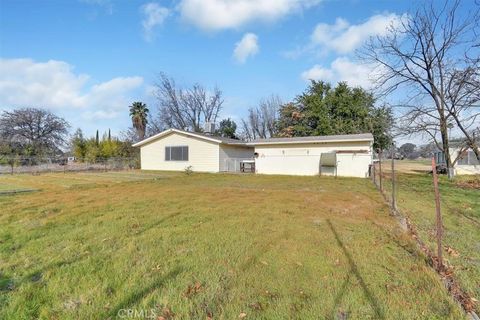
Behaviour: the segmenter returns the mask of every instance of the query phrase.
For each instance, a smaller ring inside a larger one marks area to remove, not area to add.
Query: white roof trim
[[[189,132],[171,128],[157,134],[148,138],[138,142],[132,145],[134,147],[138,147],[148,143],[156,140],[171,133],[176,133],[185,135],[190,136],[204,140],[213,142],[218,143],[222,143],[222,141],[218,139],[207,137],[202,135],[198,135],[192,132]]]

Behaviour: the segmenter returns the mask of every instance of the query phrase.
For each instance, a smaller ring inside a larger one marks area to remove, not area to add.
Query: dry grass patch
[[[427,266],[409,239],[399,231],[378,194],[369,181],[360,179],[207,174],[141,173],[100,174],[96,173],[36,176],[0,177],[0,183],[21,183],[43,190],[36,193],[0,198],[2,209],[0,216],[0,290],[0,318],[46,318],[50,319],[117,318],[125,309],[144,310],[165,318],[184,319],[210,318],[217,319],[287,319],[333,319],[344,315],[351,319],[445,318],[458,319],[464,314],[445,292],[437,277]]]

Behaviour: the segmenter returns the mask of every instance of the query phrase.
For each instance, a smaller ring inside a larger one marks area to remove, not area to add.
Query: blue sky
[[[54,0],[36,1],[14,0],[0,0],[0,110],[23,106],[43,107],[63,116],[71,123],[73,128],[80,127],[89,135],[93,135],[96,129],[117,133],[129,127],[128,106],[132,101],[144,101],[155,111],[155,102],[151,92],[157,74],[162,71],[173,77],[181,87],[198,82],[210,88],[216,85],[223,91],[225,99],[222,117],[232,117],[237,121],[263,97],[276,93],[286,102],[305,89],[309,78],[321,79],[334,82],[344,80],[353,85],[368,86],[369,68],[355,60],[355,51],[369,36],[385,32],[385,27],[399,19],[408,11],[411,1],[309,0],[180,0],[176,1]]]

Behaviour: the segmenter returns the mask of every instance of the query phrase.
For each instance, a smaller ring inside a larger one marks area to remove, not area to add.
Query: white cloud
[[[143,83],[143,77],[119,77],[94,85],[88,85],[91,76],[74,73],[73,66],[65,62],[52,60],[45,62],[36,62],[30,59],[0,59],[0,106],[5,108],[18,107],[28,107],[28,106],[67,110],[78,109],[85,115],[96,113],[102,118],[111,118],[116,116],[120,110],[125,109],[132,101],[132,91],[140,87]]]
[[[300,12],[319,3],[321,0],[181,0],[178,7],[183,20],[205,30],[236,29],[251,22],[273,22],[283,17],[296,12]]]
[[[163,24],[165,20],[170,14],[170,9],[160,6],[158,3],[152,2],[146,4],[141,7],[141,11],[144,17],[143,16],[142,24],[144,32],[144,36],[147,41],[152,41],[154,37],[154,31],[155,27]]]
[[[352,86],[360,86],[367,89],[371,88],[373,84],[371,80],[376,72],[378,71],[375,66],[363,64],[358,64],[345,57],[339,57],[331,63],[330,67],[326,68],[320,65],[315,65],[310,69],[302,73],[301,76],[304,80],[321,80],[335,83],[341,81],[345,81]]]
[[[248,58],[257,54],[259,50],[258,38],[255,34],[251,33],[246,33],[239,42],[236,43],[233,55],[236,60],[240,63],[245,63]]]
[[[368,39],[372,36],[387,34],[388,28],[392,25],[397,26],[406,15],[400,16],[393,13],[391,14],[383,14],[371,16],[368,20],[363,23],[355,25],[350,25],[349,22],[341,18],[337,18],[335,23],[330,25],[330,24],[321,23],[316,26],[311,36],[311,40],[310,47],[319,47],[325,50],[332,50],[338,53],[345,54],[353,51],[358,48]]]
[[[331,69],[325,68],[317,64],[310,68],[310,69],[303,72],[301,76],[304,80],[314,80],[333,81],[335,77],[334,73]]]

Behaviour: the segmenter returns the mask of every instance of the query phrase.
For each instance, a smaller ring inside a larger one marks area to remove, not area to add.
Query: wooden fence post
[[[439,270],[443,270],[442,244],[443,230],[443,226],[441,213],[440,202],[440,197],[438,183],[438,178],[437,174],[436,167],[435,157],[432,157],[432,170],[434,190],[435,194],[436,214],[436,227],[437,249],[438,266]]]

